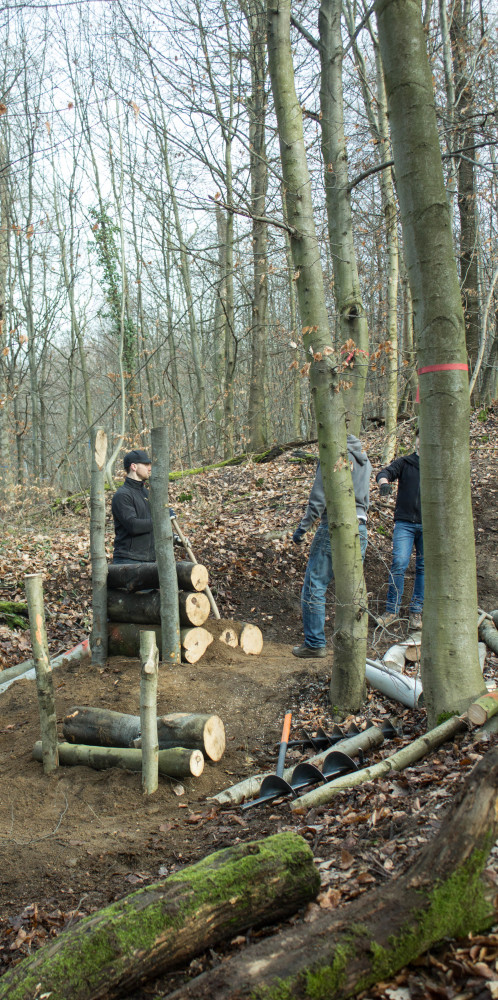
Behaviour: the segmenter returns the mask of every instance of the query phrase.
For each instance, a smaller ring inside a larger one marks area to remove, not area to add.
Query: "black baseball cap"
[[[137,449],[131,451],[124,456],[123,463],[126,472],[130,469],[132,463],[137,464],[151,464],[151,460],[145,450]]]

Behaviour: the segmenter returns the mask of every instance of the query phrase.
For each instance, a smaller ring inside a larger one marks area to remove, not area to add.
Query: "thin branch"
[[[210,195],[209,200],[235,215],[239,215],[251,219],[252,221],[259,222],[279,228],[287,232],[294,237],[298,237],[299,233],[295,228],[290,226],[283,222],[264,216],[255,216],[250,211],[241,209],[234,206],[229,206],[218,198],[216,199]]]

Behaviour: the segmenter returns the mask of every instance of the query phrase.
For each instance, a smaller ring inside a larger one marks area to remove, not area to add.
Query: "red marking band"
[[[457,370],[463,370],[468,371],[468,365],[465,363],[450,363],[446,364],[441,364],[433,365],[417,369],[417,374],[419,375],[427,373],[442,371]]]

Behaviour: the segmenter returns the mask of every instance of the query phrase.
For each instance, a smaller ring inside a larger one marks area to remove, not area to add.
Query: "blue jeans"
[[[327,588],[333,577],[332,559],[328,526],[319,525],[311,544],[308,561],[301,596],[301,604],[305,644],[311,648],[319,648],[326,646],[325,633],[325,613]],[[364,559],[367,546],[367,527],[363,521],[358,521],[362,559]]]
[[[414,546],[416,554],[414,587],[409,608],[409,613],[418,614],[422,612],[424,597],[424,560],[422,527],[420,523],[398,521],[394,523],[392,562],[389,575],[389,584],[386,603],[386,613],[399,613],[404,587],[404,577]]]

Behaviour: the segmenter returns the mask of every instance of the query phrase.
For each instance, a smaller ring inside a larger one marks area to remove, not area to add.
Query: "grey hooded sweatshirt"
[[[347,447],[351,468],[358,520],[366,522],[369,503],[369,484],[372,467],[367,455],[363,450],[360,440],[352,435],[347,435]],[[323,526],[328,526],[326,504],[320,462],[318,463],[314,484],[311,490],[306,510],[297,530],[304,532],[308,530],[319,517]]]

